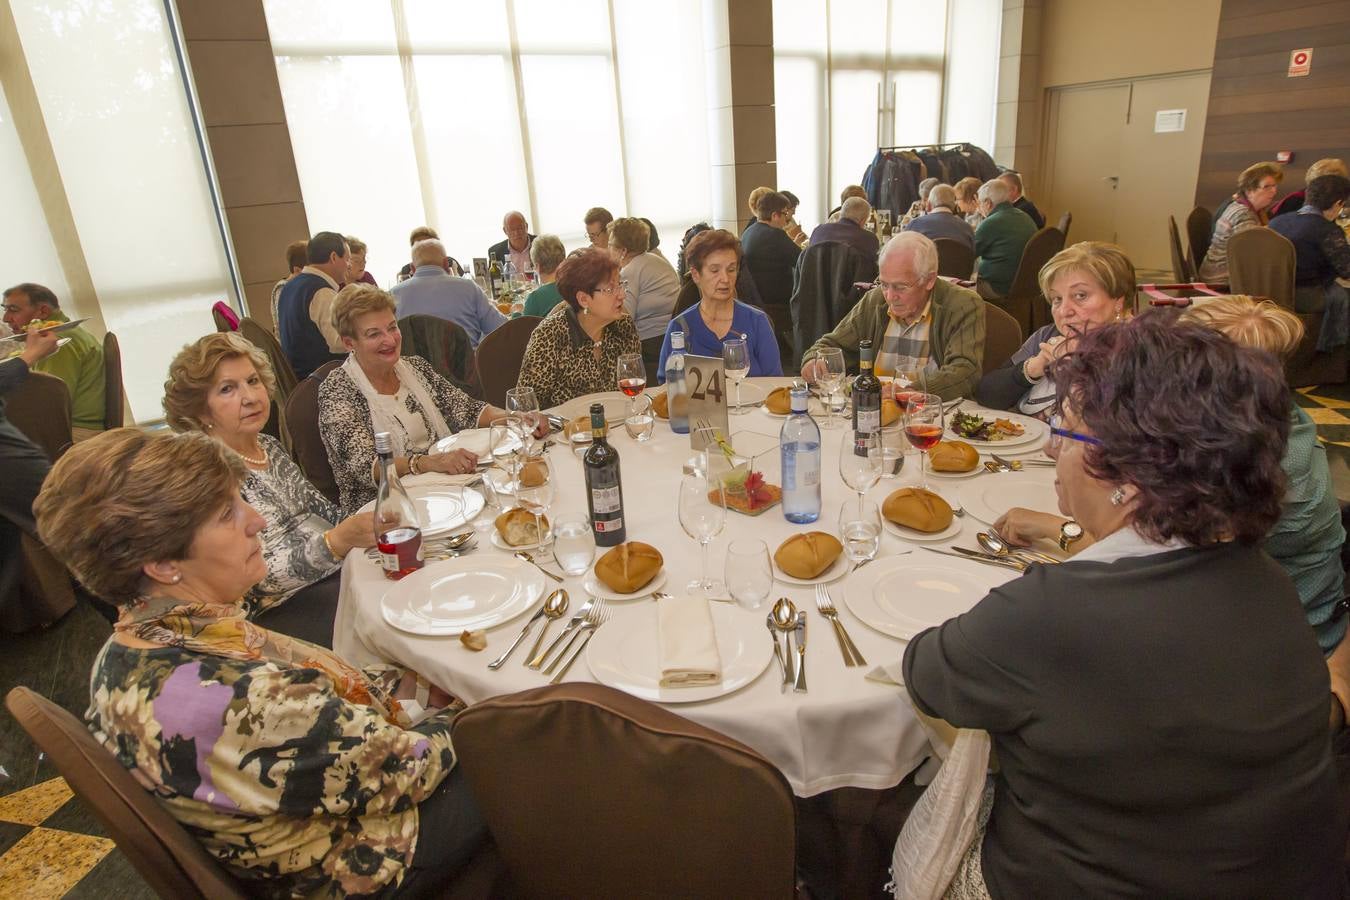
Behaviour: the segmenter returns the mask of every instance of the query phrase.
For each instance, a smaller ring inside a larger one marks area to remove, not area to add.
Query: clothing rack
[[[890,152],[903,151],[916,152],[920,150],[926,150],[933,149],[937,150],[953,148],[957,148],[970,145],[970,141],[958,141],[960,142],[938,143],[933,143],[920,146],[886,146],[878,147],[878,152]]]

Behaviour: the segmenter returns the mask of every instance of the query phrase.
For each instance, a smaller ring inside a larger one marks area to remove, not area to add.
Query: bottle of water
[[[667,358],[665,369],[665,381],[667,392],[669,423],[673,432],[686,435],[690,429],[688,417],[688,398],[685,378],[684,359],[685,337],[683,331],[673,331],[671,335],[671,351]]]
[[[780,443],[782,482],[782,506],[785,518],[791,522],[801,524],[815,522],[821,513],[821,439],[819,427],[807,411],[808,395],[805,384],[796,383],[790,390],[791,412],[781,428]]]

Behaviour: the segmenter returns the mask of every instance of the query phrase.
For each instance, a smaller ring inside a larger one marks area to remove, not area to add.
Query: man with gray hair
[[[866,198],[851,196],[844,201],[838,221],[822,223],[812,231],[808,246],[830,242],[845,243],[855,248],[866,257],[873,257],[879,252],[880,246],[877,237],[863,227],[871,212],[871,207]]]
[[[909,222],[903,230],[921,233],[933,240],[941,239],[949,239],[957,241],[969,247],[973,252],[975,248],[974,229],[960,216],[956,214],[956,195],[953,187],[945,184],[938,184],[932,188],[928,196],[929,212]],[[969,277],[970,272],[962,273],[962,277]]]
[[[524,273],[530,265],[529,248],[536,236],[528,232],[528,223],[523,213],[513,210],[504,215],[502,228],[506,239],[490,247],[487,254],[490,259],[495,258],[504,268],[509,261],[518,273]]]
[[[450,274],[445,246],[438,239],[424,239],[412,246],[413,273],[410,278],[393,286],[390,291],[397,304],[397,318],[401,320],[413,315],[430,315],[455,323],[463,328],[475,348],[484,336],[505,322],[506,318],[492,305],[479,287],[468,279]]]
[[[1024,193],[1024,186],[1020,174],[1012,170],[1008,170],[999,175],[999,179],[1009,186],[1010,190],[1009,199],[1013,206],[1027,214],[1033,221],[1039,229],[1045,227],[1045,217],[1035,205]]]
[[[932,188],[941,183],[941,179],[934,177],[928,177],[921,181],[918,188],[918,198],[913,202],[908,210],[901,218],[898,226],[902,229],[911,221],[925,214],[928,210],[928,198]]]
[[[896,235],[881,249],[878,259],[880,278],[833,330],[819,339],[803,356],[802,376],[810,381],[821,376],[824,365],[817,358],[824,347],[842,348],[849,369],[857,369],[859,341],[870,338],[874,352],[874,372],[904,378],[947,400],[971,395],[980,377],[984,352],[985,318],[983,301],[973,292],[937,277],[937,249],[931,240],[918,232],[906,231]],[[885,386],[883,396],[893,393],[893,383]]]
[[[1019,265],[1025,245],[1037,230],[1035,223],[1028,215],[1012,206],[1009,186],[1004,180],[994,179],[983,184],[978,191],[980,210],[986,217],[975,231],[975,249],[979,258],[976,291],[986,300],[1000,300],[1007,295]]]

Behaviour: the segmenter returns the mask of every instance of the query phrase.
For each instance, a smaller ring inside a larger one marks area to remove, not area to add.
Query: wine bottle
[[[782,505],[784,516],[788,521],[799,524],[815,522],[821,513],[821,439],[819,427],[807,411],[808,393],[805,385],[797,382],[790,390],[791,412],[780,430],[780,446],[782,483]]]
[[[397,475],[389,432],[377,432],[374,437],[378,462],[377,471],[377,492],[374,509],[375,535],[382,568],[386,577],[396,580],[424,566],[420,520],[417,509]]]
[[[604,407],[598,403],[592,403],[590,409],[593,440],[583,458],[588,504],[596,546],[609,547],[623,543],[626,539],[626,532],[618,451],[606,440],[607,428]]]
[[[498,295],[498,286],[502,280],[502,268],[496,256],[492,255],[489,259],[489,264],[488,271],[490,291],[490,299],[496,302]]]
[[[688,434],[690,429],[688,414],[688,398],[684,367],[685,337],[683,331],[672,331],[671,336],[671,351],[667,358],[665,369],[665,382],[667,389],[668,413],[671,430],[675,433]]]
[[[881,383],[873,373],[873,347],[870,339],[864,339],[859,342],[860,364],[860,373],[854,380],[852,385],[853,425],[855,436],[875,433],[881,429]],[[866,454],[865,446],[861,451],[862,455]]]

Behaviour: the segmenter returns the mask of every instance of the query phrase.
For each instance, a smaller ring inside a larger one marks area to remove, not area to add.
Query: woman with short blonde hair
[[[1305,327],[1296,315],[1282,308],[1270,299],[1239,295],[1233,295],[1199,300],[1181,314],[1181,320],[1205,325],[1224,334],[1237,343],[1269,352],[1280,360],[1287,359],[1297,348],[1305,333]]]

